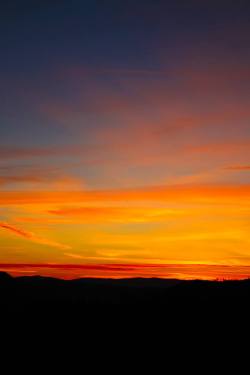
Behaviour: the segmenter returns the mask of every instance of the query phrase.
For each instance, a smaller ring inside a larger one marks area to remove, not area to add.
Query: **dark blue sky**
[[[154,68],[161,66],[161,53],[168,54],[171,62],[190,48],[202,48],[214,46],[215,50],[222,48],[227,53],[234,52],[248,53],[250,6],[248,1],[176,1],[81,1],[27,1],[10,1],[8,5],[1,4],[1,66],[10,72],[37,73],[42,69],[69,63],[81,63],[101,67],[105,66],[119,68],[138,67]]]

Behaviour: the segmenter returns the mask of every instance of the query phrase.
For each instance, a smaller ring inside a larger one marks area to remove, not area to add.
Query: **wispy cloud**
[[[34,234],[30,232],[22,230],[18,228],[14,227],[14,226],[4,222],[0,222],[0,227],[4,229],[8,230],[19,236],[30,239],[34,237]]]
[[[238,141],[234,141],[217,143],[213,143],[211,142],[206,144],[198,145],[193,145],[189,147],[187,147],[187,149],[190,153],[205,154],[223,154],[228,153],[232,154],[240,152],[244,153],[249,151],[250,143],[250,139],[245,139],[247,140]]]
[[[84,153],[82,147],[79,145],[53,146],[39,147],[33,147],[29,146],[25,147],[21,147],[8,145],[1,145],[0,154],[0,160],[11,159],[28,159],[32,158],[64,156],[69,155],[69,156],[76,155],[81,155]]]
[[[230,166],[223,168],[227,170],[240,171],[250,171],[250,165],[237,165],[233,166]]]
[[[57,248],[64,250],[70,249],[72,247],[53,241],[46,238],[42,237],[36,235],[32,232],[21,229],[11,224],[4,222],[0,222],[0,228],[4,229],[16,235],[17,236],[21,237],[36,243],[52,247]]]
[[[11,184],[30,183],[38,183],[43,181],[43,179],[37,176],[24,175],[20,176],[16,176],[10,175],[12,176],[0,176],[0,186],[10,185]]]
[[[71,168],[70,164],[69,166],[65,165],[63,171],[63,167],[52,166],[46,165],[36,165],[30,166],[16,165],[12,165],[0,167],[0,188],[5,188],[11,186],[19,187],[20,186],[27,188],[32,187],[32,188],[48,190],[68,190],[82,189],[85,184],[83,179],[74,176],[66,171],[67,167]]]

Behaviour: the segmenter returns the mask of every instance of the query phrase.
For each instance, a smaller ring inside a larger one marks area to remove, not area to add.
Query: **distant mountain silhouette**
[[[0,283],[7,281],[13,280],[12,279],[11,275],[10,275],[6,272],[0,272]]]
[[[73,309],[79,311],[95,306],[127,306],[143,306],[149,308],[159,308],[167,310],[172,309],[179,309],[179,307],[202,306],[217,307],[221,305],[231,305],[235,304],[239,305],[250,306],[250,279],[239,281],[203,281],[199,280],[185,281],[174,279],[143,278],[121,279],[100,279],[84,278],[72,280],[65,280],[48,277],[38,276],[32,276],[12,277],[8,274],[4,272],[0,272],[0,300],[1,310],[6,310],[11,309],[16,311],[28,309],[35,306],[39,308],[48,309],[58,308]]]

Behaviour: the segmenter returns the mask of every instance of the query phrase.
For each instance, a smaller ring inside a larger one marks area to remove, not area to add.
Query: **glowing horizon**
[[[157,278],[168,279],[191,280],[196,280],[196,279],[213,281],[236,280],[240,280],[249,279],[250,266],[240,266],[217,265],[195,264],[163,264],[159,265],[153,264],[99,264],[16,264],[0,264],[1,270],[7,272],[14,277],[31,276],[41,276],[59,278],[68,280],[80,278],[102,278],[117,279],[140,278]]]

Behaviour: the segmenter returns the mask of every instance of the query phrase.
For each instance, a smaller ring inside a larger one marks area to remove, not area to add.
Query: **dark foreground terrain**
[[[1,312],[16,311],[44,310],[52,311],[57,309],[71,311],[87,311],[92,308],[120,307],[133,309],[140,307],[162,311],[174,312],[183,309],[187,311],[194,307],[201,308],[205,307],[216,311],[221,307],[236,308],[250,311],[250,279],[239,281],[202,281],[198,280],[184,281],[173,279],[145,279],[141,278],[129,279],[89,279],[85,278],[73,280],[64,280],[38,276],[18,277],[14,278],[5,272],[0,272],[0,300]]]
[[[72,345],[80,340],[82,349],[84,345],[95,350],[98,344],[102,352],[107,346],[107,340],[112,341],[113,345],[119,352],[120,346],[116,343],[130,343],[127,347],[137,353],[139,347],[158,344],[163,341],[162,349],[166,350],[167,343],[180,351],[180,343],[195,341],[198,346],[209,338],[219,344],[225,345],[226,341],[225,336],[231,342],[233,332],[246,335],[249,326],[250,306],[250,280],[216,282],[195,280],[191,281],[184,281],[172,279],[122,279],[118,280],[110,279],[79,279],[67,281],[59,279],[38,276],[32,277],[12,277],[6,273],[0,272],[0,312],[1,334],[6,331],[6,337],[14,342],[18,343],[18,352],[22,346],[25,340],[36,343],[45,338],[46,346]],[[187,346],[183,346],[186,352]],[[174,341],[176,346],[171,345]]]

